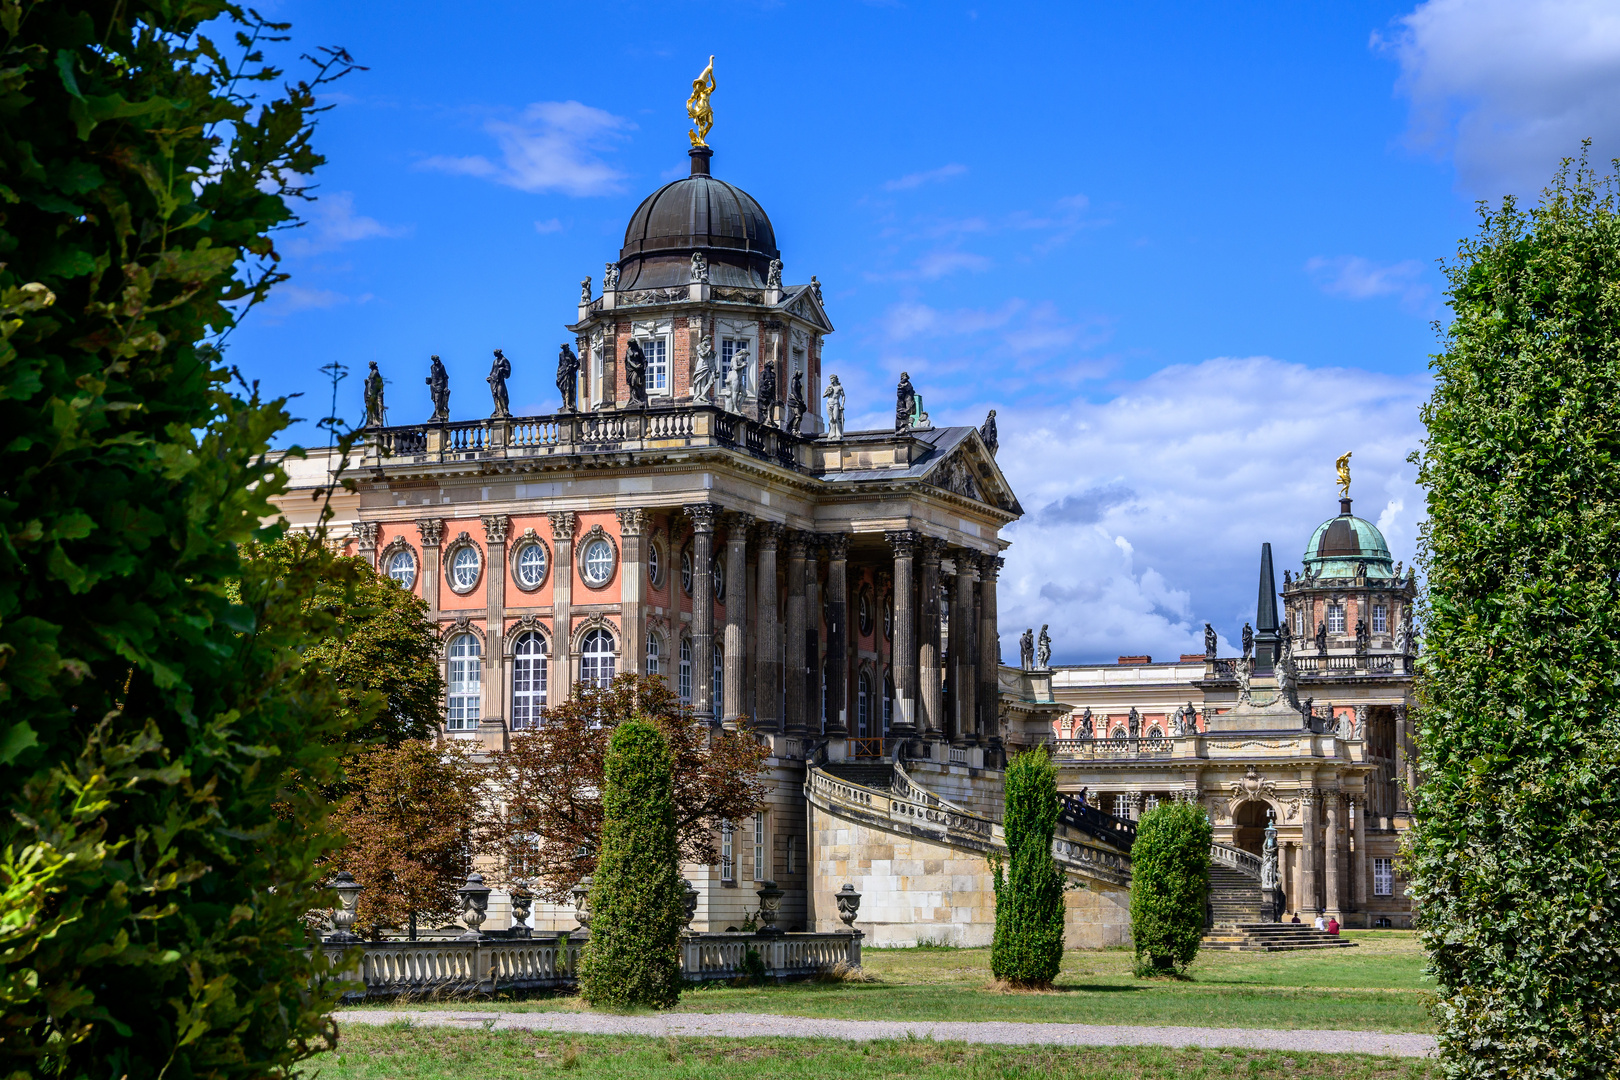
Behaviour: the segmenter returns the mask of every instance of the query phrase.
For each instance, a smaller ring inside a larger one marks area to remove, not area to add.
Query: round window
[[[408,550],[400,550],[393,554],[389,560],[387,567],[388,576],[399,583],[401,587],[408,590],[413,587],[416,574],[416,565],[413,553]]]
[[[883,621],[883,631],[885,639],[892,639],[893,635],[894,608],[892,595],[885,599]]]
[[[871,598],[868,592],[862,591],[859,597],[858,607],[859,629],[862,636],[870,635],[873,627],[872,617]]]
[[[477,584],[480,568],[480,555],[478,550],[469,544],[457,549],[452,560],[452,583],[457,590],[469,590]]]
[[[726,579],[724,565],[720,556],[716,555],[711,561],[711,575],[713,587],[713,595],[714,599],[723,601],[725,595]]]
[[[692,592],[692,560],[690,548],[682,551],[680,572],[682,589],[685,594],[690,596]]]
[[[583,573],[587,583],[594,586],[603,586],[611,579],[614,566],[614,553],[611,543],[605,539],[597,539],[590,542],[583,555]]]
[[[654,586],[661,585],[661,566],[659,549],[656,543],[649,543],[647,549],[647,559],[649,582]]]
[[[521,548],[517,560],[517,575],[519,583],[522,587],[530,589],[537,588],[544,580],[547,570],[547,554],[545,549],[540,543],[531,543]]]

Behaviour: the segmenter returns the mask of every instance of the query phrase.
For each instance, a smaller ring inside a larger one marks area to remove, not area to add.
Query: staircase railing
[[[1210,850],[1212,863],[1227,867],[1254,879],[1258,882],[1261,877],[1261,857],[1242,850],[1219,844],[1212,844]]]
[[[1060,794],[1060,806],[1059,819],[1063,824],[1101,840],[1125,852],[1129,852],[1134,844],[1136,836],[1136,826],[1134,822],[1107,814],[1071,795]]]

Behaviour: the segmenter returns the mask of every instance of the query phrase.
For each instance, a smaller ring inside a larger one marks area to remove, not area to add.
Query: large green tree
[[[1429,493],[1420,553],[1427,580],[1418,737],[1422,782],[1412,796],[1415,824],[1407,866],[1436,985],[1438,1034],[1448,1072],[1459,1077],[1612,1077],[1620,1066],[1620,756],[1620,219],[1616,177],[1599,183],[1583,162],[1565,166],[1539,204],[1526,211],[1512,200],[1481,210],[1480,230],[1445,268],[1454,315],[1432,364],[1437,386],[1422,415],[1427,428],[1418,477]]]
[[[1049,988],[1061,966],[1064,928],[1063,877],[1053,858],[1052,847],[1059,810],[1056,770],[1044,746],[1014,756],[1005,773],[1004,832],[1010,855],[1007,867],[995,866],[993,884],[996,900],[996,920],[991,953],[991,969],[995,977],[1019,988]]]
[[[1142,815],[1131,851],[1131,921],[1138,976],[1182,974],[1195,958],[1202,939],[1209,891],[1211,824],[1204,810],[1193,803],[1164,802]]]
[[[211,0],[0,2],[0,632],[0,1070],[53,1075],[256,1077],[281,1074],[331,1036],[319,961],[302,954],[304,913],[327,903],[318,863],[333,841],[314,785],[334,779],[343,706],[334,687],[302,662],[310,639],[339,632],[329,612],[302,604],[326,570],[320,545],[275,574],[241,564],[239,546],[275,535],[262,527],[286,481],[267,456],[271,438],[290,421],[284,407],[231,380],[212,341],[277,280],[272,232],[293,223],[295,184],[322,163],[310,147],[317,84],[344,65],[285,87],[259,45],[282,30],[241,9]],[[232,45],[202,28],[241,29]]]

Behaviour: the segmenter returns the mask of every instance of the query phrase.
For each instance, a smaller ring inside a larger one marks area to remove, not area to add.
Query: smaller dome
[[[668,183],[644,199],[630,218],[620,256],[620,289],[647,289],[683,285],[689,281],[690,257],[695,252],[702,251],[710,264],[710,281],[715,285],[764,288],[770,262],[780,257],[771,222],[760,204],[746,192],[709,174],[710,151],[705,147],[690,150],[692,171],[690,176]]]
[[[1312,535],[1302,559],[1311,576],[1323,578],[1354,578],[1359,564],[1365,563],[1368,579],[1392,579],[1394,575],[1393,560],[1384,537],[1374,524],[1351,513],[1351,499],[1342,498],[1340,515],[1321,524]]]

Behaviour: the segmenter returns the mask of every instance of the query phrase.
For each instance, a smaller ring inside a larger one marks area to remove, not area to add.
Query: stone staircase
[[[1225,928],[1261,923],[1262,918],[1259,882],[1237,870],[1216,864],[1211,866],[1209,900],[1212,927]]]
[[[886,761],[873,762],[845,760],[821,765],[823,771],[842,780],[867,787],[884,790],[891,789],[894,771],[893,765]]]
[[[1275,923],[1246,923],[1233,926],[1217,926],[1205,932],[1201,948],[1222,951],[1266,952],[1312,950],[1353,947],[1355,943],[1343,937],[1316,930],[1309,924]]]

